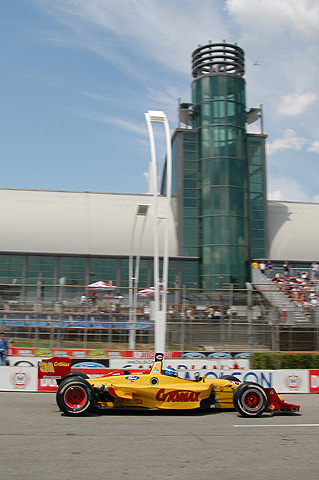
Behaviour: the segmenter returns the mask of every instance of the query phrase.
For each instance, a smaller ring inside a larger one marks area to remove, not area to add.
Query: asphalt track
[[[248,419],[240,417],[235,411],[204,413],[149,411],[108,412],[87,417],[67,417],[60,412],[55,402],[55,395],[51,393],[0,392],[1,452],[1,478],[8,480],[106,479],[162,480],[171,478],[175,480],[228,480],[265,479],[314,480],[319,478],[319,394],[292,394],[284,396],[288,402],[301,404],[301,414],[264,415],[259,418]]]

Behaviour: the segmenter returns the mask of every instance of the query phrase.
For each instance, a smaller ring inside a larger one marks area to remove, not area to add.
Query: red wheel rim
[[[247,408],[251,410],[257,409],[260,406],[261,402],[261,398],[258,392],[256,391],[251,391],[246,394],[244,398],[244,402]]]
[[[79,409],[84,406],[87,400],[87,395],[85,389],[80,386],[70,386],[70,387],[66,389],[64,396],[64,400],[66,404],[69,408],[75,409]]]

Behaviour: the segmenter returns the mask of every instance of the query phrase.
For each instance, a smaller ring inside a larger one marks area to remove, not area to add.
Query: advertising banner
[[[148,358],[152,359],[155,355],[155,351],[143,351],[121,350],[84,349],[54,349],[32,348],[25,348],[13,347],[9,349],[9,360],[11,356],[25,356],[48,357],[52,357],[54,356],[76,358],[80,357],[97,358]],[[172,358],[179,358],[182,354],[179,352],[172,352],[170,351],[165,353],[165,358],[169,359]]]
[[[30,367],[0,367],[0,390],[5,391],[37,391],[37,369]]]
[[[319,369],[315,370],[309,370],[309,389],[310,393],[319,393]]]

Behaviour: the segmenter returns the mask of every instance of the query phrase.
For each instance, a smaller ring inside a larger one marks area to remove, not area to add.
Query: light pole
[[[144,231],[145,230],[146,218],[149,206],[148,204],[139,204],[136,213],[134,217],[133,222],[130,245],[129,264],[129,350],[135,350],[136,330],[136,297],[138,285],[139,275],[139,270],[141,249]],[[140,231],[138,243],[137,248],[135,266],[135,274],[133,278],[133,267],[134,247],[136,230],[137,224],[137,220],[139,216],[143,217],[143,222]],[[134,289],[133,286],[133,279],[134,281]]]
[[[172,176],[172,158],[170,134],[169,124],[165,113],[161,111],[148,111],[145,115],[149,135],[151,154],[153,193],[154,215],[154,280],[155,294],[151,312],[155,325],[155,351],[165,353],[166,335],[167,295],[168,279],[168,258],[169,236],[171,200]],[[154,135],[152,123],[163,124],[165,129],[166,149],[166,216],[159,216],[158,209],[158,198],[157,177],[158,173]],[[159,256],[158,233],[158,224],[161,219],[166,220],[165,231],[163,257],[163,271],[162,275],[163,291],[160,297],[159,286]]]

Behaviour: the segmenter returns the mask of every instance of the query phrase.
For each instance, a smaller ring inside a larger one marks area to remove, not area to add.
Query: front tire
[[[264,388],[257,384],[247,382],[240,385],[235,391],[233,396],[233,400],[234,406],[237,411],[241,415],[245,417],[258,417],[262,415],[267,408],[268,404],[268,396]]]
[[[80,416],[89,413],[93,408],[93,390],[90,384],[84,379],[80,377],[72,377],[62,381],[58,388],[56,395],[56,400],[59,407],[66,415],[76,415]]]

